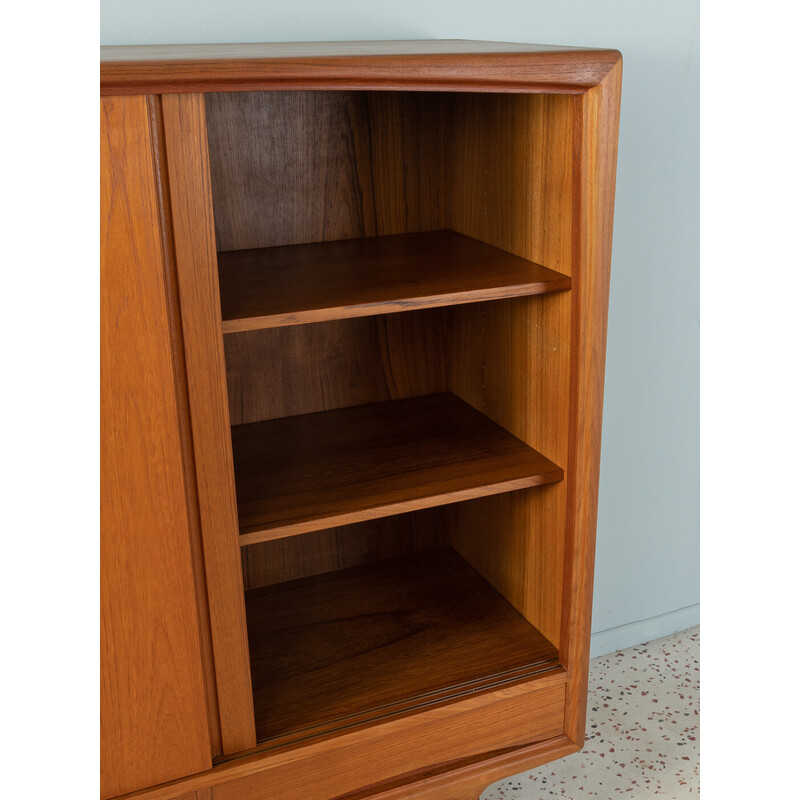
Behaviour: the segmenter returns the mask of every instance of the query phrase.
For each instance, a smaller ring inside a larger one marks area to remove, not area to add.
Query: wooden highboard
[[[155,800],[289,800],[302,794],[320,800],[474,800],[490,782],[576,751],[584,742],[606,332],[621,73],[618,51],[504,43],[435,40],[427,41],[102,48],[101,66],[101,795]]]

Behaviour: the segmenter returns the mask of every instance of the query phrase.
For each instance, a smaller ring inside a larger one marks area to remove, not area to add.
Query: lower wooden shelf
[[[248,591],[246,602],[257,739],[278,744],[319,735],[537,675],[560,670],[557,649],[526,620],[488,582],[451,548],[444,548]]]
[[[442,393],[234,426],[232,436],[241,545],[248,544],[563,480],[562,469],[453,394]]]

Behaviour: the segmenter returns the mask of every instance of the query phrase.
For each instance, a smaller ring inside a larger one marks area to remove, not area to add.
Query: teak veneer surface
[[[571,279],[542,266],[468,237],[447,230],[220,253],[218,258],[224,333],[394,312],[418,308],[461,304],[485,300],[568,290]]]
[[[302,88],[447,89],[453,91],[544,91],[581,94],[599,83],[620,59],[619,51],[531,44],[453,40],[412,40],[388,42],[341,42],[101,47],[101,94],[160,93]]]
[[[557,481],[563,478],[562,469],[450,393],[435,394],[232,427],[232,434],[241,544],[246,544]]]
[[[582,747],[585,735],[592,595],[599,481],[607,323],[622,66],[620,60],[600,86],[586,95],[581,107],[582,151],[580,247],[581,260],[576,288],[570,295],[574,306],[572,395],[570,426],[570,479],[567,488],[571,495],[566,535],[567,549],[573,554],[563,596],[568,618],[560,643],[569,670],[565,733]]]
[[[557,666],[558,651],[470,566],[449,547],[302,579],[248,592],[246,599],[257,735],[260,741],[304,732],[308,735],[346,726],[474,690]]]
[[[101,105],[101,194],[100,365],[103,388],[100,406],[101,459],[100,514],[101,689],[100,694],[101,798],[107,798],[209,768],[211,759],[185,487],[161,239],[158,223],[156,174],[146,98],[106,98]]]
[[[217,691],[222,753],[238,752],[255,744],[251,692],[247,663],[245,614],[237,537],[237,523],[227,397],[225,391],[225,363],[221,325],[206,132],[204,96],[180,94],[161,97],[164,153],[169,181],[168,201],[170,209],[173,256],[177,279],[191,421],[198,506],[202,534],[204,566],[209,589],[207,597]]]
[[[526,679],[468,695],[451,702],[436,703],[428,707],[277,748],[266,742],[255,751],[220,763],[211,770],[127,796],[123,800],[175,800],[188,791],[200,791],[198,800],[209,800],[203,792],[213,791],[213,800],[297,800],[297,786],[303,786],[307,796],[318,800],[383,799],[385,789],[393,800],[423,797],[427,800],[466,800],[477,796],[477,792],[463,791],[462,779],[475,781],[479,775],[488,776],[483,786],[537,762],[537,755],[550,754],[550,759],[566,755],[566,748],[576,749],[563,735],[565,673],[559,668]],[[444,786],[441,780],[443,771],[455,770],[453,785]]]

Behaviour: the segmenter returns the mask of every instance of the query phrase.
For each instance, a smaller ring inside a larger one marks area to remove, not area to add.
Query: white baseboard
[[[594,658],[678,632],[700,624],[700,605],[696,604],[675,611],[595,633],[591,637],[590,657]]]

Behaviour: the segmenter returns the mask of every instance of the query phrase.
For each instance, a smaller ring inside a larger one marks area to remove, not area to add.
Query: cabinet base
[[[410,776],[408,780],[345,796],[337,800],[418,800],[479,800],[481,793],[490,785],[496,781],[525,770],[529,770],[579,751],[580,747],[564,735],[552,739],[501,753],[489,758],[449,766],[438,772],[429,772],[415,776]]]
[[[580,750],[579,745],[563,734],[565,675],[562,671],[374,725],[367,725],[350,732],[240,756],[203,773],[124,797],[131,800],[293,800],[299,790],[317,800],[475,800],[493,781],[532,768]]]
[[[467,760],[406,776],[387,783],[336,797],[335,800],[479,800],[481,794],[489,785],[505,777],[529,770],[579,751],[580,747],[567,737],[562,735],[534,744],[515,748],[486,757]],[[118,800],[217,800],[221,795],[216,790],[221,786],[207,785],[212,773],[205,773],[191,778],[125,796]],[[224,789],[224,797],[240,800],[261,796],[266,800],[268,794],[254,794],[254,785],[240,785],[240,791],[229,784]],[[202,781],[207,784],[201,788],[189,789]]]

